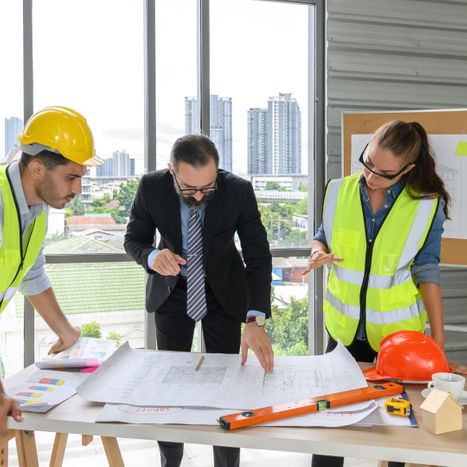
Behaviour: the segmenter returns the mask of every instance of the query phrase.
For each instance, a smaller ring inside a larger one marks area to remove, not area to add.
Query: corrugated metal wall
[[[327,7],[327,174],[328,178],[340,176],[341,138],[341,112],[346,111],[364,111],[467,108],[467,0],[430,1],[412,0],[327,0]],[[442,268],[442,285],[447,324],[467,326],[467,269]],[[450,357],[467,363],[467,332],[447,331],[447,350]]]

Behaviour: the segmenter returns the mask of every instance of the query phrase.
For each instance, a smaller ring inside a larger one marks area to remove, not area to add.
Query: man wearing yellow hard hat
[[[47,229],[48,206],[61,209],[77,195],[81,193],[81,179],[86,171],[86,167],[98,165],[102,162],[95,154],[93,138],[91,131],[84,117],[72,109],[57,106],[46,108],[34,114],[27,122],[23,133],[18,136],[21,153],[21,159],[8,165],[0,164],[0,312],[4,310],[18,288],[22,292],[58,337],[58,341],[51,347],[50,352],[59,352],[71,346],[79,337],[79,329],[72,326],[58,304],[50,282],[44,270],[43,244]],[[6,396],[0,382],[0,434],[6,433],[6,418],[9,413],[18,421],[21,417],[17,401]]]

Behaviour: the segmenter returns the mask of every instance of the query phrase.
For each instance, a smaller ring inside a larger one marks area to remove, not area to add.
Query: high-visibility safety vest
[[[8,174],[6,165],[0,165],[0,190],[2,194],[3,204],[3,221],[2,242],[0,246],[0,312],[3,311],[21,283],[25,275],[34,264],[39,254],[46,235],[47,225],[46,213],[44,212],[37,216],[34,222],[28,244],[24,246],[22,235],[20,220],[20,213]]]
[[[413,330],[423,332],[426,324],[426,312],[421,295],[412,278],[410,268],[416,255],[423,246],[431,227],[440,199],[411,199],[404,188],[392,206],[373,242],[367,239],[359,181],[361,174],[356,174],[344,178],[330,181],[326,191],[323,212],[323,224],[329,251],[345,261],[331,265],[323,308],[326,318],[326,327],[332,337],[346,345],[350,345],[355,337],[359,321],[365,321],[367,338],[372,348],[378,352],[382,337],[399,330]]]

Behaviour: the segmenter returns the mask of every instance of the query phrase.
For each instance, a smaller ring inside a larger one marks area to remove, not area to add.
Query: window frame
[[[321,208],[324,195],[325,179],[325,0],[251,0],[308,5],[308,45],[309,92],[308,97],[308,192],[314,195],[309,197],[308,214],[309,232],[314,232],[321,223]],[[156,85],[155,0],[143,0],[144,68],[144,169],[145,173],[156,170]],[[209,135],[210,73],[209,12],[209,0],[197,0],[198,60],[198,95],[201,131]],[[33,86],[34,71],[33,66],[33,41],[32,0],[23,0],[23,122],[33,114],[34,103]],[[320,269],[310,274],[309,287],[309,296],[314,298],[309,303],[309,324],[308,347],[311,354],[323,353],[324,331],[322,312],[323,275]],[[109,262],[129,261],[129,256],[123,254],[79,255],[47,255],[46,262],[56,264],[104,261]],[[24,367],[34,363],[34,311],[25,297],[24,302]],[[305,248],[275,248],[271,250],[273,257],[307,257],[310,253],[310,247]],[[145,347],[151,349],[156,348],[155,335],[155,325],[151,315],[145,312]]]

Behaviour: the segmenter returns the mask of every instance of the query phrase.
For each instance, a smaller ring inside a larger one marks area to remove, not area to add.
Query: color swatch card
[[[46,357],[35,363],[38,368],[43,369],[83,368],[88,367],[98,366],[112,354],[117,347],[117,342],[113,340],[93,338],[81,337],[76,343],[66,350],[55,355]]]
[[[29,412],[46,412],[72,396],[76,393],[75,388],[78,383],[76,376],[71,373],[52,371],[39,370],[34,373],[24,382],[16,386],[6,390],[7,394],[17,400],[20,404],[21,410]]]

